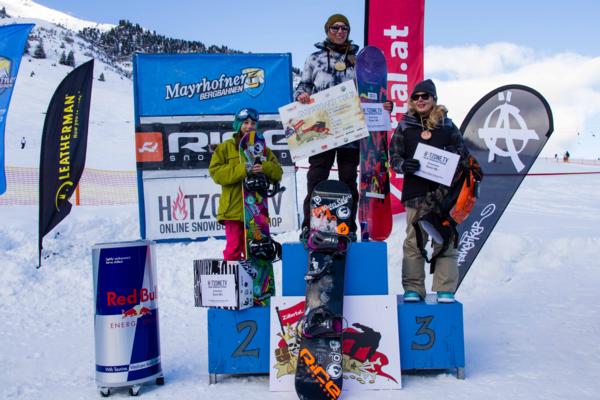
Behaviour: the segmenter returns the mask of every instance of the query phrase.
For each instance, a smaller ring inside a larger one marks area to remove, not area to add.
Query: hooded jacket
[[[297,99],[300,94],[305,92],[311,95],[329,88],[346,81],[355,79],[355,56],[358,51],[359,47],[349,42],[348,52],[339,52],[335,50],[337,46],[326,40],[326,41],[314,44],[319,50],[311,54],[306,60],[303,71],[301,75],[301,80],[294,93],[294,99]],[[343,71],[337,71],[334,65],[338,62],[344,62],[347,68]],[[358,142],[352,142],[341,147],[358,148]]]
[[[305,92],[311,95],[329,88],[341,83],[355,78],[355,68],[353,60],[358,50],[358,46],[350,43],[347,54],[338,52],[326,41],[314,44],[319,50],[311,54],[307,59],[301,76],[301,80],[294,93],[294,100],[302,93]],[[344,71],[336,71],[335,66],[336,62],[344,62],[347,66]]]
[[[236,140],[238,133],[231,138],[222,143],[217,147],[212,155],[209,167],[209,171],[210,175],[215,182],[223,187],[218,207],[217,220],[221,223],[225,220],[234,220],[243,221],[243,212],[242,181],[247,176],[247,172],[243,163],[241,163],[239,150]],[[263,171],[271,181],[280,181],[283,173],[282,169],[277,159],[270,149],[267,149],[267,160],[262,163]]]
[[[462,134],[450,118],[445,117],[432,131],[432,135],[430,139],[426,140],[421,137],[421,132],[425,130],[418,114],[408,113],[403,116],[393,135],[390,146],[390,155],[391,165],[397,169],[405,159],[413,158],[416,148],[419,143],[423,143],[458,154],[464,159],[467,153],[463,139]],[[401,200],[402,202],[423,197],[429,192],[435,191],[439,185],[438,183],[410,174],[412,175],[405,175]]]

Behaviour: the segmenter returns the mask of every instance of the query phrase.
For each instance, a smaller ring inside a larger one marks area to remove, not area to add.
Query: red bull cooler
[[[94,281],[96,383],[101,394],[108,397],[111,388],[120,387],[130,387],[130,394],[137,395],[142,384],[155,379],[157,384],[164,384],[161,366],[157,296],[155,244],[149,240],[129,242],[95,244],[92,249]]]

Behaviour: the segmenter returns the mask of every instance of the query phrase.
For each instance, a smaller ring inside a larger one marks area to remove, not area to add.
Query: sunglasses
[[[331,25],[329,29],[333,32],[337,32],[340,30],[343,32],[348,32],[349,30],[349,28],[347,26],[343,25]]]
[[[256,122],[260,121],[259,120],[259,113],[255,110],[251,108],[246,108],[239,110],[235,117],[235,119],[240,121],[244,121],[249,118],[250,119]]]
[[[411,100],[416,101],[417,101],[420,99],[424,100],[425,101],[429,100],[430,96],[430,94],[426,93],[419,93],[411,96]]]

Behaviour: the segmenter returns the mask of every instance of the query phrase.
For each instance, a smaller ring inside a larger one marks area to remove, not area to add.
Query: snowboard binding
[[[315,251],[338,252],[342,253],[348,250],[351,240],[347,235],[340,235],[336,233],[317,231],[319,230],[313,230],[309,235],[307,242],[307,247],[311,250]]]
[[[254,239],[249,241],[248,246],[248,250],[249,254],[252,258],[265,260],[268,261],[276,261],[281,259],[282,251],[281,244],[269,237],[264,237],[257,240]]]
[[[285,191],[286,188],[281,186],[279,182],[271,183],[268,178],[264,173],[252,173],[247,176],[244,180],[244,189],[249,192],[258,192],[261,196],[269,198],[274,196],[278,193]]]
[[[343,328],[342,317],[334,315],[326,306],[319,306],[309,311],[305,318],[302,330],[303,337],[307,338],[322,337],[337,336],[341,335]]]

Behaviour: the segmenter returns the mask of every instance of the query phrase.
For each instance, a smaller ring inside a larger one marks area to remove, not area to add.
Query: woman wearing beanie
[[[419,160],[413,158],[417,145],[422,143],[459,154],[462,158],[467,155],[461,132],[447,116],[447,110],[445,106],[437,104],[436,88],[432,80],[428,79],[418,83],[413,90],[408,103],[408,110],[398,125],[391,140],[390,151],[391,167],[398,173],[405,174],[401,200],[405,207],[407,220],[406,237],[403,245],[402,282],[404,290],[404,301],[417,302],[425,298],[425,261],[418,246],[416,232],[412,224],[425,214],[424,201],[427,194],[436,190],[440,184],[414,175],[420,168]],[[438,256],[435,266],[432,290],[437,292],[438,302],[449,303],[454,301],[454,294],[458,282],[457,249],[449,245],[446,250]],[[425,244],[428,237],[423,232]]]
[[[348,19],[343,14],[334,14],[328,18],[324,26],[326,38],[323,42],[316,43],[315,47],[319,50],[310,55],[306,60],[300,81],[294,93],[294,99],[304,104],[308,104],[311,100],[309,96],[349,80],[355,79],[355,57],[359,47],[349,40],[350,26]],[[303,213],[302,232],[300,238],[303,242],[307,239],[310,221],[310,197],[314,187],[320,182],[327,179],[337,155],[338,174],[340,181],[344,182],[350,189],[353,199],[353,205],[351,217],[351,236],[355,241],[356,235],[356,213],[358,200],[357,177],[357,169],[360,159],[358,142],[353,142],[309,157],[309,170],[307,174],[307,193],[303,205]]]
[[[283,171],[275,155],[267,148],[267,160],[259,164],[255,164],[247,171],[245,164],[240,161],[239,144],[241,137],[257,129],[259,116],[258,112],[251,108],[243,108],[235,115],[233,125],[234,133],[233,137],[218,145],[213,153],[209,168],[210,175],[214,181],[222,187],[217,216],[218,222],[225,225],[226,247],[223,253],[224,260],[233,261],[245,259],[245,245],[243,217],[242,182],[248,173],[264,173],[271,181],[276,182],[281,180]]]

